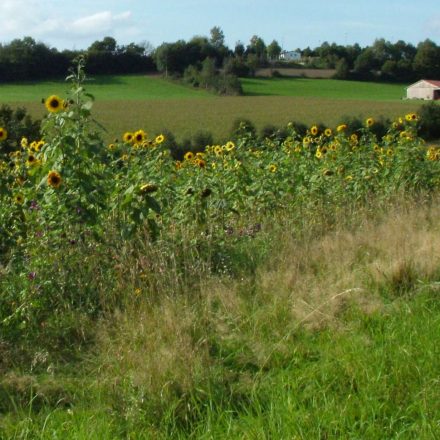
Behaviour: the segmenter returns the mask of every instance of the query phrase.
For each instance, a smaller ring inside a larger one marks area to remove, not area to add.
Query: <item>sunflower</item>
[[[36,157],[32,154],[29,154],[26,162],[26,166],[30,167],[33,166],[37,165],[39,162]]]
[[[315,136],[317,135],[319,131],[317,126],[315,125],[311,127],[310,130],[311,135]]]
[[[338,124],[336,131],[339,133],[345,131],[347,129],[347,125],[345,124],[340,124],[339,126]]]
[[[112,151],[116,148],[114,143],[111,143],[107,146],[108,150]]]
[[[159,134],[161,135],[156,136],[155,141],[156,144],[160,144],[164,142],[165,140],[165,136],[163,134]]]
[[[132,134],[134,133],[129,132],[125,132],[123,136],[123,141],[127,143],[129,143],[133,142],[134,135]]]
[[[50,171],[48,175],[47,180],[48,185],[54,188],[59,188],[62,182],[62,179],[60,175],[57,171],[52,171],[54,170]]]
[[[47,98],[44,102],[46,108],[49,112],[54,113],[61,111],[65,106],[64,107],[64,102],[62,99],[55,95],[51,95],[51,96]]]
[[[142,130],[137,130],[133,135],[133,141],[137,144],[142,144],[146,137],[146,133]]]
[[[202,158],[197,158],[194,163],[196,163],[194,164],[200,168],[204,168],[206,167],[206,163],[205,160],[201,159]]]
[[[271,173],[275,173],[277,170],[277,166],[273,164],[269,165],[269,170]]]
[[[193,153],[190,151],[189,151],[184,155],[184,159],[190,161],[188,160],[192,160],[194,157],[194,153]]]
[[[322,153],[320,149],[318,148],[315,154],[315,157],[319,159],[322,157]]]
[[[225,150],[229,152],[233,150],[235,148],[235,144],[231,141],[228,141],[225,146]]]
[[[21,147],[25,149],[26,148],[28,147],[28,139],[26,137],[22,137],[22,138],[20,142]]]
[[[140,188],[140,191],[143,193],[152,193],[158,190],[158,186],[156,184],[148,183],[147,184],[143,184]]]
[[[358,141],[358,137],[357,134],[353,133],[350,137],[351,141],[355,143]]]
[[[214,148],[214,151],[215,155],[219,156],[222,155],[223,151],[222,147],[220,145],[216,145]]]
[[[370,118],[367,118],[365,122],[367,127],[371,127],[374,123],[375,122],[373,118],[369,117]]]
[[[21,194],[19,193],[14,196],[14,201],[16,204],[20,204],[20,205],[24,203],[24,196]]]
[[[332,135],[332,131],[331,128],[326,128],[324,132],[325,136],[330,137]]]
[[[178,160],[175,162],[175,166],[177,170],[181,169],[182,167],[182,162]]]
[[[410,113],[406,115],[405,118],[408,121],[414,121],[418,119],[418,117],[416,113]]]
[[[326,176],[330,176],[334,174],[334,171],[329,169],[325,169],[323,172],[323,175]]]
[[[0,141],[3,141],[7,139],[8,132],[7,131],[7,130],[1,127],[0,128]]]

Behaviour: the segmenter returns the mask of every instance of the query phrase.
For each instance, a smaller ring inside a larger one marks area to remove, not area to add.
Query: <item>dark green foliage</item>
[[[207,145],[212,145],[214,142],[212,134],[208,131],[204,130],[199,130],[199,131],[195,133],[192,139],[191,146],[192,147],[192,151],[203,151]]]
[[[92,74],[105,74],[136,73],[156,70],[152,57],[148,53],[147,47],[131,43],[125,46],[117,46],[116,41],[110,37],[106,37],[101,41],[96,41],[85,51],[73,51],[65,50],[61,52],[54,48],[50,48],[43,43],[37,42],[32,37],[25,37],[21,39],[15,39],[11,42],[0,46],[0,82],[24,81],[64,77],[65,73],[75,58],[81,55],[85,55],[87,59],[87,71]]]
[[[250,120],[242,118],[237,118],[234,122],[231,129],[230,135],[231,139],[235,140],[240,137],[249,136],[247,137],[254,138],[256,135],[256,128],[254,124]]]
[[[241,84],[239,79],[235,74],[225,72],[221,73],[216,69],[214,60],[210,58],[206,58],[200,65],[189,65],[185,70],[183,74],[183,81],[188,84],[192,85],[194,87],[198,87],[209,90],[221,95],[240,95],[243,93]]]
[[[440,139],[440,105],[434,102],[430,102],[430,103],[422,105],[419,111],[420,121],[419,135],[426,140]]]
[[[271,124],[266,124],[262,129],[260,133],[260,138],[264,140],[264,139],[268,138],[274,140],[284,140],[288,135],[287,131],[285,128],[281,128],[277,127],[276,126]]]
[[[34,120],[27,114],[27,110],[24,108],[18,108],[14,109],[7,105],[2,105],[0,108],[0,126],[8,131],[8,136],[6,140],[0,143],[0,154],[6,154],[16,149],[20,144],[21,139],[25,137],[30,140],[38,140],[40,136],[40,120]]]

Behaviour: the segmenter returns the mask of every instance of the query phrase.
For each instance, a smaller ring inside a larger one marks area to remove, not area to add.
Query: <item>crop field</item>
[[[234,121],[238,118],[250,119],[259,130],[268,124],[282,126],[291,121],[302,122],[309,125],[321,122],[329,126],[335,126],[347,116],[373,117],[377,119],[381,116],[392,119],[399,115],[416,110],[421,103],[401,101],[403,85],[393,85],[317,79],[294,78],[290,79],[243,79],[244,96],[234,97],[221,97],[151,76],[115,76],[110,77],[99,77],[85,84],[86,89],[96,97],[97,103],[94,109],[94,118],[108,129],[106,139],[111,140],[120,136],[126,129],[141,127],[148,132],[157,133],[166,128],[174,133],[177,139],[191,136],[199,130],[206,130],[212,133],[215,139],[221,141],[227,138]],[[44,113],[43,98],[54,93],[64,96],[67,86],[65,82],[45,82],[32,84],[0,86],[0,102],[16,106],[25,106],[34,117],[41,117]]]

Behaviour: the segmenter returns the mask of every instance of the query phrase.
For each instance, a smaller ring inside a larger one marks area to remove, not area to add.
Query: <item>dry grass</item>
[[[278,71],[282,76],[287,77],[295,77],[318,78],[332,78],[337,70],[333,69],[319,69],[297,68],[276,67],[274,68],[264,68],[256,70],[256,77],[271,77],[273,71]]]
[[[344,313],[353,307],[367,314],[381,313],[385,310],[384,299],[379,293],[381,286],[386,286],[391,295],[402,295],[433,278],[440,262],[439,206],[420,208],[416,205],[404,203],[390,209],[380,220],[365,220],[352,230],[341,227],[315,238],[297,239],[285,229],[275,239],[281,244],[267,266],[260,269],[255,278],[238,280],[211,278],[200,284],[197,295],[192,291],[186,295],[168,296],[152,305],[151,301],[140,301],[129,311],[114,317],[109,327],[103,328],[100,339],[101,358],[106,377],[113,378],[125,377],[148,393],[184,392],[207,380],[216,364],[215,346],[231,353],[234,363],[246,368],[267,368],[291,350],[291,338],[304,327],[315,329],[331,326],[344,328]]]

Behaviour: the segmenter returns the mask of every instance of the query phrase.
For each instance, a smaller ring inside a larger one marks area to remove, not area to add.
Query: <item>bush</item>
[[[239,138],[247,136],[251,138],[256,138],[256,130],[255,126],[251,121],[247,119],[237,118],[233,123],[230,134],[230,139],[236,140]]]
[[[27,114],[27,110],[21,107],[14,109],[7,105],[2,105],[0,108],[0,127],[6,129],[8,134],[6,140],[0,144],[0,153],[8,154],[16,149],[20,144],[22,138],[24,137],[28,139],[35,140],[39,139],[41,120],[34,120]]]
[[[440,139],[440,106],[434,102],[430,102],[430,103],[422,105],[419,111],[420,121],[419,135],[426,140]]]
[[[207,145],[211,145],[214,143],[212,134],[208,131],[204,130],[198,130],[194,135],[191,142],[192,151],[203,151]]]

